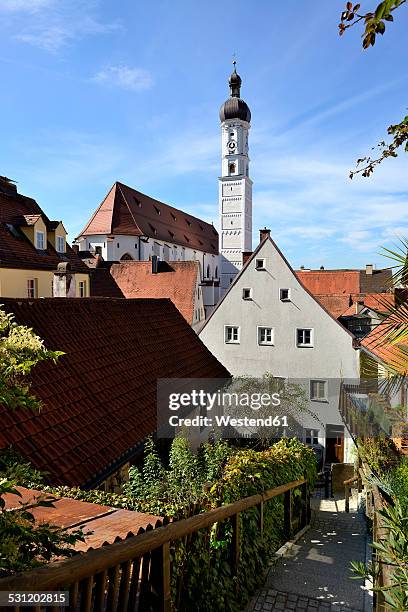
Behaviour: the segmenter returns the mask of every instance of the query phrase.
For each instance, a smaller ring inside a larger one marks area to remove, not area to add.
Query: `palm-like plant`
[[[390,284],[390,289],[400,289],[400,295],[396,297],[395,305],[391,305],[389,301],[379,300],[386,313],[386,317],[375,329],[372,339],[371,346],[381,350],[384,354],[383,368],[386,375],[386,384],[389,389],[400,387],[406,380],[408,376],[408,239],[402,238],[395,249],[383,248],[383,255],[392,261],[392,278]],[[377,363],[369,359],[368,367],[364,373],[371,375],[373,364],[377,370]]]

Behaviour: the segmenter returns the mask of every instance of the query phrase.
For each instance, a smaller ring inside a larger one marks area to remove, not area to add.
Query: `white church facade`
[[[163,261],[198,261],[200,265],[201,283],[206,315],[210,314],[217,303],[242,268],[244,253],[252,249],[252,182],[249,176],[248,136],[250,127],[251,113],[247,104],[240,97],[241,79],[236,71],[234,62],[234,69],[229,79],[230,96],[220,108],[222,160],[219,181],[219,208],[220,232],[211,224],[172,206],[159,201],[120,182],[115,183],[74,242],[84,258],[87,252],[99,255],[105,261],[115,262],[126,261],[147,261],[154,256]]]

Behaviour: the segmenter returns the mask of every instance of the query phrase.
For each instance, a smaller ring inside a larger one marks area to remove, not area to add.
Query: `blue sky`
[[[50,217],[63,219],[72,241],[116,179],[214,223],[218,224],[218,177],[220,169],[220,138],[218,109],[228,94],[227,82],[232,54],[236,52],[243,82],[242,95],[253,111],[250,139],[251,175],[254,182],[254,247],[259,226],[269,226],[276,241],[294,266],[358,267],[368,263],[384,264],[379,254],[381,245],[392,245],[400,234],[408,237],[408,206],[407,155],[387,162],[369,179],[347,178],[356,158],[368,153],[371,147],[386,135],[386,126],[402,117],[407,107],[407,77],[404,49],[408,10],[405,6],[377,47],[363,53],[357,28],[340,39],[336,31],[343,0],[320,3],[290,0],[278,4],[269,0],[235,0],[234,4],[210,0],[204,3],[182,0],[147,2],[135,0],[0,0],[2,35],[0,41],[1,95],[0,173],[18,181],[20,191],[36,198]]]

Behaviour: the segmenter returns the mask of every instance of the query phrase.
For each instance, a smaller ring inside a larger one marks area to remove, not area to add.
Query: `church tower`
[[[219,181],[220,237],[221,269],[221,296],[225,293],[232,281],[241,269],[243,264],[243,252],[252,250],[252,182],[249,176],[248,136],[251,118],[251,112],[245,101],[240,98],[240,92],[242,81],[236,70],[236,63],[234,60],[234,69],[229,79],[230,96],[221,107],[220,114],[222,137],[222,169]]]

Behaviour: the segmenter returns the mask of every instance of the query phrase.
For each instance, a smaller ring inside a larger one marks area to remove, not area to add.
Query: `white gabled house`
[[[319,422],[305,413],[303,421],[305,442],[318,443],[326,448],[326,462],[349,460],[352,442],[344,434],[344,428],[338,408],[340,381],[359,378],[359,355],[353,335],[328,313],[306,288],[301,284],[292,268],[271,238],[269,230],[261,230],[261,242],[238,275],[201,330],[200,339],[234,376],[262,377],[265,372],[297,382],[305,386],[310,399],[310,409],[319,416]]]

